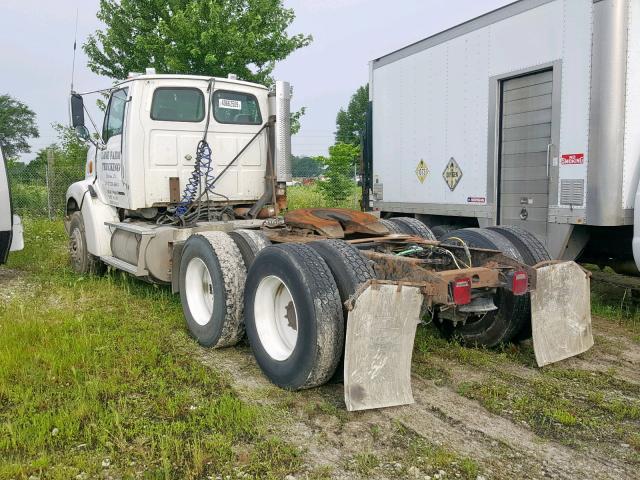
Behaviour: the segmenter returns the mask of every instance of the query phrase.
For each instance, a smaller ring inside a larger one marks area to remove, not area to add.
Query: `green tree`
[[[147,67],[155,67],[158,72],[223,76],[233,72],[243,79],[264,84],[268,83],[276,62],[285,58],[294,51],[309,44],[313,37],[301,34],[290,35],[287,31],[295,17],[293,10],[284,8],[282,0],[101,0],[97,17],[107,26],[89,37],[83,48],[89,58],[89,68],[95,73],[117,79],[126,78],[129,71],[143,71]]]
[[[303,157],[292,156],[292,176],[295,178],[310,178],[319,177],[323,171],[323,164],[315,158],[305,156]]]
[[[318,183],[318,187],[326,199],[331,203],[336,204],[341,202],[348,198],[352,193],[354,182],[352,177],[353,173],[353,166],[359,154],[359,146],[355,146],[347,143],[338,143],[333,146],[329,147],[329,157],[317,157],[317,161],[325,165],[325,169],[324,174],[325,180]]]
[[[346,143],[359,146],[361,136],[365,130],[366,116],[368,108],[369,96],[369,87],[368,84],[358,88],[351,98],[346,110],[342,108],[339,111],[336,118],[336,124],[337,130],[335,133],[336,142]]]
[[[26,153],[30,152],[30,147],[28,141],[29,138],[36,138],[40,136],[36,124],[36,114],[25,104],[7,94],[0,96],[0,146],[6,158],[13,158],[22,153]]]

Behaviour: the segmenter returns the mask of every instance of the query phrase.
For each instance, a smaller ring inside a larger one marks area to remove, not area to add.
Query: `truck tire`
[[[436,236],[433,233],[430,228],[420,221],[415,218],[409,217],[396,217],[389,219],[389,221],[396,224],[401,231],[403,233],[420,237],[427,240],[437,240]]]
[[[239,229],[229,233],[239,249],[245,265],[248,271],[257,254],[264,248],[272,244],[270,240],[261,232],[255,230]]]
[[[73,269],[76,273],[84,275],[102,275],[106,270],[105,264],[97,257],[89,253],[86,238],[85,226],[81,212],[77,211],[71,214],[69,222],[69,246],[70,262]]]
[[[435,323],[446,336],[459,338],[465,345],[475,345],[487,347],[494,347],[500,344],[510,342],[522,328],[529,319],[528,310],[529,300],[523,296],[515,296],[506,289],[498,289],[493,299],[498,309],[487,313],[482,317],[468,321],[464,325],[460,324],[454,327],[453,323],[447,320],[439,321]],[[520,254],[514,245],[502,236],[490,230],[475,228],[469,228],[454,231],[447,234],[440,240],[444,243],[453,242],[452,236],[459,238],[471,247],[493,249],[498,250],[517,260],[522,261]]]
[[[379,222],[389,230],[390,234],[402,234],[404,233],[402,229],[395,223],[390,221],[390,219],[380,219]]]
[[[189,237],[184,245],[180,264],[179,283],[180,295],[184,314],[190,334],[203,346],[218,348],[235,345],[242,337],[244,332],[243,317],[243,295],[247,272],[239,249],[233,240],[227,233],[215,231],[195,234]]]
[[[528,231],[518,226],[513,226],[503,225],[501,226],[489,227],[489,229],[504,236],[514,244],[521,254],[522,258],[522,262],[530,266],[533,266],[540,262],[552,260],[544,245],[537,237]],[[526,293],[525,297],[527,301],[528,320],[514,338],[515,341],[522,341],[531,338],[532,334],[530,303],[530,294]]]
[[[458,225],[452,225],[446,224],[444,225],[438,225],[430,228],[432,232],[436,237],[437,239],[441,239],[445,235],[450,232],[460,229],[465,227]]]
[[[346,303],[357,291],[362,285],[368,281],[376,278],[372,265],[360,253],[357,248],[342,240],[324,240],[309,243],[308,245],[316,250],[326,262],[337,285],[343,312],[343,319],[345,326],[345,336],[348,313]],[[340,361],[331,382],[342,382],[344,378],[344,343],[340,349]]]
[[[370,262],[365,259],[355,247],[342,240],[324,240],[320,241],[310,242],[308,245],[318,252],[328,266],[336,283],[345,315],[345,321],[348,313],[344,304],[353,296],[360,286],[369,280],[374,279],[375,274]]]
[[[551,260],[551,257],[542,242],[532,233],[522,228],[517,226],[502,225],[500,226],[489,227],[489,230],[496,232],[503,236],[513,243],[521,254],[525,264],[532,266],[541,262]]]
[[[318,252],[308,245],[298,244],[281,244],[262,249],[249,270],[245,293],[245,320],[247,336],[258,365],[270,381],[283,388],[293,390],[311,388],[326,383],[333,375],[341,357],[344,340],[344,322],[338,289],[329,268]]]

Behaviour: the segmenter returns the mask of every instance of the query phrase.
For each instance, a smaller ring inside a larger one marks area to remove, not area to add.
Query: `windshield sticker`
[[[238,110],[242,110],[242,102],[238,100],[222,98],[219,98],[219,108]]]

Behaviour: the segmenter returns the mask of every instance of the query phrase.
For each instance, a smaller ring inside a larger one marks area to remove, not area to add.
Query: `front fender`
[[[85,230],[88,251],[93,255],[98,256],[110,256],[112,252],[110,246],[111,231],[105,224],[105,222],[118,222],[119,220],[116,208],[106,204],[100,200],[99,196],[93,198],[89,191],[89,187],[93,182],[89,180],[83,180],[73,184],[67,189],[66,200],[67,209],[65,219],[65,225],[68,232],[68,219],[73,212],[79,210],[82,214]],[[70,208],[74,203],[76,208]]]

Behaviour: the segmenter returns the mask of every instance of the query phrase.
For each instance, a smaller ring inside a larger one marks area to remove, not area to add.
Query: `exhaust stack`
[[[281,81],[276,81],[275,90],[275,96],[270,94],[270,111],[276,115],[274,142],[275,149],[274,153],[275,165],[276,179],[278,183],[285,183],[292,180],[291,154],[290,108],[290,102],[292,94],[292,90],[289,82]]]

